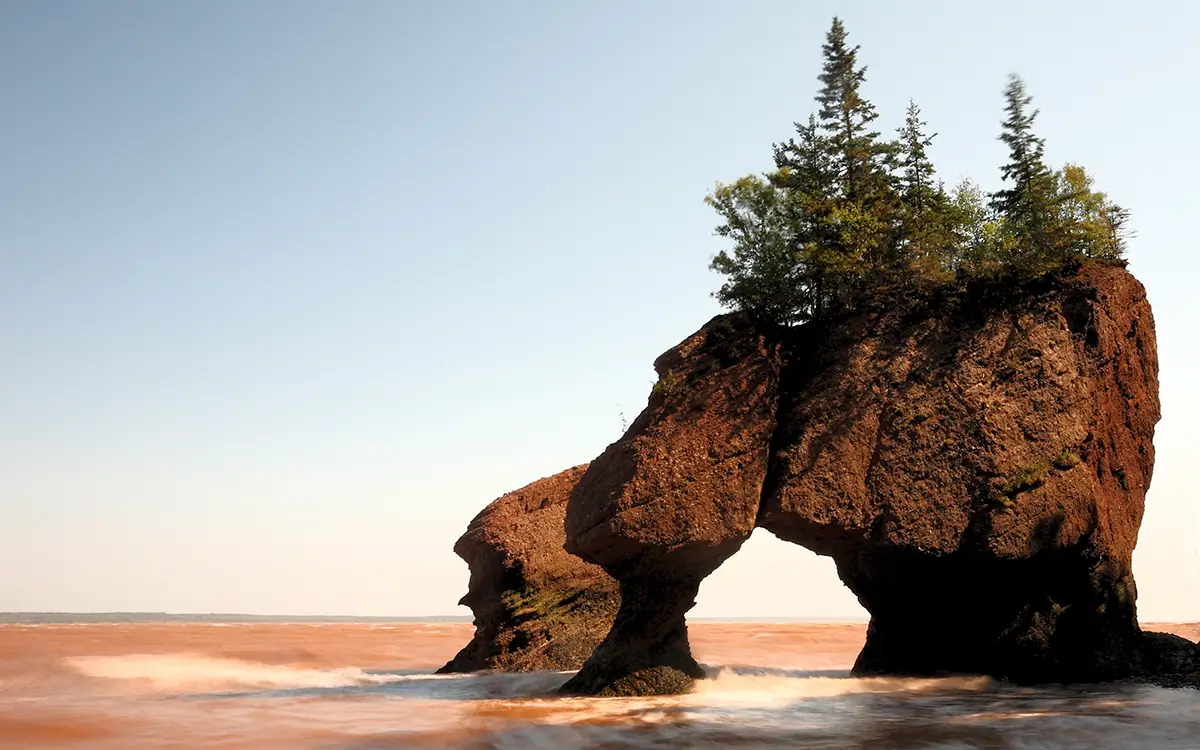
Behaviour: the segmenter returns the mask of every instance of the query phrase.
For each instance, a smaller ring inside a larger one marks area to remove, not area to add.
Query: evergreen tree
[[[1065,235],[1066,226],[1059,220],[1058,206],[1060,199],[1057,176],[1044,162],[1044,140],[1033,133],[1032,126],[1038,114],[1038,110],[1028,111],[1033,98],[1027,94],[1022,80],[1013,74],[1009,79],[1005,92],[1007,118],[1003,123],[1000,138],[1009,148],[1009,162],[1001,168],[1003,179],[1011,183],[1011,187],[992,193],[991,206],[1005,222],[1007,242],[1003,250],[1006,262],[1018,273],[1037,275],[1060,265],[1071,242]]]
[[[1115,258],[1123,259],[1127,248],[1127,241],[1135,232],[1128,227],[1131,216],[1130,210],[1119,205],[1109,202],[1106,206],[1102,218],[1105,226],[1108,231],[1109,245],[1112,249]]]
[[[935,201],[941,192],[933,181],[935,170],[926,152],[936,134],[927,135],[923,128],[928,124],[920,118],[920,111],[916,103],[910,100],[904,126],[898,129],[900,157],[899,164],[902,171],[900,178],[900,202],[911,221],[920,222],[934,206]]]
[[[752,175],[718,188],[706,199],[723,219],[715,232],[733,243],[713,258],[710,266],[726,277],[716,296],[724,305],[788,324],[824,315],[832,308],[851,306],[868,290],[883,288],[893,293],[976,278],[1007,279],[1013,283],[1056,270],[1079,257],[1121,258],[1128,237],[1129,212],[1093,188],[1091,176],[1074,164],[1055,172],[1044,162],[1044,141],[1032,131],[1037,114],[1020,78],[1011,76],[1005,89],[1006,113],[1000,138],[1009,149],[1009,160],[1002,168],[1005,189],[987,195],[967,179],[950,194],[938,179],[928,152],[935,134],[929,134],[917,104],[910,102],[897,142],[884,141],[872,127],[877,112],[861,93],[867,69],[857,63],[858,46],[849,47],[841,20],[835,18],[825,40],[818,113],[797,124],[795,137],[774,146],[775,171],[762,177]]]
[[[807,124],[795,123],[798,137],[781,144],[774,144],[774,158],[777,169],[769,178],[773,184],[789,193],[789,199],[786,203],[799,274],[809,292],[807,299],[810,314],[819,315],[828,305],[834,290],[830,280],[847,271],[843,266],[845,257],[836,252],[837,236],[833,215],[835,205],[836,175],[825,140],[820,132],[815,115],[810,115]]]
[[[820,106],[818,116],[826,137],[828,150],[837,162],[841,196],[850,201],[860,201],[869,198],[872,191],[880,188],[879,173],[885,171],[880,163],[889,151],[879,143],[880,133],[869,129],[878,116],[873,105],[862,97],[861,87],[865,80],[866,67],[857,65],[858,46],[848,47],[846,31],[840,19],[835,16],[823,47],[824,63],[819,79],[822,85],[816,99]]]
[[[828,198],[832,197],[834,188],[834,175],[828,156],[828,147],[820,131],[815,115],[811,115],[805,124],[795,123],[798,139],[794,137],[783,143],[773,144],[774,162],[778,171],[771,178],[782,187]]]
[[[849,47],[843,23],[835,16],[823,47],[824,63],[820,77],[821,87],[816,99],[819,105],[818,117],[828,160],[834,168],[837,199],[832,209],[832,228],[837,229],[829,249],[840,256],[838,265],[847,269],[838,282],[839,297],[852,293],[854,279],[873,275],[895,264],[895,230],[897,205],[890,172],[894,162],[895,145],[880,140],[880,133],[870,128],[878,116],[874,107],[860,92],[867,70],[857,62],[858,46]]]
[[[955,244],[959,241],[954,227],[956,219],[950,199],[941,183],[935,181],[935,170],[926,150],[936,134],[928,135],[917,105],[910,100],[904,125],[898,129],[899,174],[897,181],[900,223],[898,259],[902,261],[900,282],[909,285],[927,285],[947,281],[950,277]]]

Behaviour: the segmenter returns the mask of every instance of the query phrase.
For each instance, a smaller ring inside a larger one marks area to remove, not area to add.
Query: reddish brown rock
[[[914,316],[893,309],[864,314],[830,327],[789,368],[778,443],[760,522],[775,534],[835,558],[841,577],[872,615],[867,644],[856,665],[857,673],[979,672],[1023,681],[1096,680],[1127,676],[1137,669],[1136,591],[1130,566],[1153,465],[1153,433],[1159,411],[1154,321],[1142,286],[1121,267],[1090,264],[1071,278],[1021,290],[1020,295],[948,300]]]
[[[470,587],[460,603],[473,609],[476,631],[473,640],[439,671],[445,673],[484,670],[521,671],[578,669],[609,630],[620,600],[615,582],[600,569],[564,552],[564,514],[568,495],[588,466],[582,465],[540,480],[495,500],[474,518],[453,549],[470,567]]]
[[[1144,649],[1136,621],[1136,593],[1130,563],[1153,465],[1153,428],[1159,417],[1154,323],[1142,286],[1121,267],[1092,263],[1077,273],[1021,287],[977,287],[962,295],[901,307],[890,305],[788,330],[765,330],[736,315],[717,318],[655,363],[661,377],[648,406],[626,435],[595,461],[571,494],[566,516],[567,550],[602,566],[620,582],[624,601],[611,632],[566,690],[601,694],[679,691],[701,672],[689,652],[684,619],[702,579],[740,546],[756,525],[835,559],[841,577],[873,616],[866,645],[855,667],[859,673],[977,672],[1024,681],[1113,679],[1138,673]]]
[[[917,303],[865,305],[853,314],[789,329],[763,327],[740,315],[720,316],[655,362],[659,377],[647,407],[624,436],[591,464],[536,483],[489,506],[455,548],[473,568],[468,602],[477,615],[477,638],[446,669],[575,667],[611,620],[612,627],[564,691],[603,695],[681,692],[704,673],[691,655],[684,618],[703,579],[739,548],[756,525],[834,559],[840,576],[873,617],[855,672],[899,674],[982,673],[1023,682],[1140,679],[1163,684],[1195,684],[1200,648],[1185,639],[1140,632],[1131,562],[1153,466],[1153,434],[1159,411],[1154,321],[1142,286],[1119,266],[1091,262],[1076,271],[1016,288],[998,285]],[[566,549],[594,566],[566,556],[560,548],[564,522]]]
[[[572,492],[566,515],[567,550],[603,567],[621,584],[622,604],[611,632],[567,688],[569,692],[604,694],[680,692],[703,672],[691,657],[684,616],[693,604],[700,581],[736,551],[754,529],[775,420],[780,364],[777,349],[742,316],[720,316],[654,362],[659,377],[646,408],[623,437],[595,460]]]

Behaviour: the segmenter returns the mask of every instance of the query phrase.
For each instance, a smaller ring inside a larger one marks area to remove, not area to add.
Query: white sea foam
[[[789,700],[808,698],[828,698],[846,695],[877,693],[921,693],[941,691],[981,691],[994,687],[996,683],[989,678],[972,676],[937,678],[914,678],[880,677],[854,678],[839,676],[767,673],[728,669],[719,669],[712,678],[697,681],[693,695],[702,696],[704,700],[760,701],[766,696]]]
[[[212,714],[227,717],[221,732],[243,732],[246,747],[269,747],[258,732],[294,731],[272,749],[326,747],[330,737],[344,737],[347,746],[489,748],[493,750],[579,749],[599,746],[724,748],[728,746],[840,748],[914,746],[948,748],[991,746],[999,732],[1012,750],[1116,750],[1200,747],[1191,741],[1200,731],[1195,693],[1123,686],[1077,691],[1054,687],[1017,688],[979,677],[913,678],[853,678],[842,672],[808,672],[745,666],[708,668],[713,677],[697,682],[695,692],[681,696],[629,698],[551,697],[570,673],[437,675],[368,673],[356,668],[324,669],[270,664],[189,653],[75,657],[64,663],[97,684],[113,686],[130,701],[96,704],[110,711],[127,704],[142,717],[160,714],[175,727],[184,719],[195,722],[188,731],[202,735]],[[189,695],[211,692],[216,700],[151,701],[165,691]],[[131,743],[105,745],[103,750],[142,747]],[[354,692],[355,701],[339,700],[341,688]],[[197,742],[194,747],[225,746],[222,741]],[[302,733],[319,728],[320,741]],[[238,705],[256,706],[251,713],[239,712]],[[236,718],[249,716],[254,722],[238,724]]]
[[[136,654],[113,656],[87,656],[65,659],[69,667],[86,676],[101,679],[138,681],[158,690],[203,692],[248,689],[281,689],[334,688],[367,685],[377,685],[409,679],[407,675],[371,674],[357,668],[319,669],[282,665],[274,665],[236,659],[220,658],[191,653],[171,653],[167,654]]]

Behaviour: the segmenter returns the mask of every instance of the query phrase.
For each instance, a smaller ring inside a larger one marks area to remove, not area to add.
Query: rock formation
[[[1142,669],[1144,641],[1137,624],[1131,561],[1153,465],[1153,431],[1159,415],[1154,322],[1142,286],[1119,266],[1089,263],[1074,275],[1016,289],[984,288],[907,309],[884,306],[791,329],[763,329],[742,316],[720,316],[657,360],[658,381],[647,407],[624,436],[593,462],[570,494],[565,521],[568,551],[601,566],[619,582],[623,599],[612,630],[564,690],[592,694],[677,693],[703,673],[690,654],[684,620],[702,579],[736,551],[756,526],[834,559],[840,576],[872,615],[867,642],[855,666],[856,673],[981,673],[1022,681],[1093,681],[1133,676]]]
[[[475,613],[475,637],[439,672],[465,672],[489,669],[506,671],[577,670],[609,630],[620,599],[615,582],[601,569],[564,552],[564,513],[568,494],[588,468],[584,464],[536,482],[496,499],[477,515],[454,547],[456,554],[467,562],[471,570],[468,592],[460,602]]]
[[[871,615],[866,644],[853,669],[858,674],[980,673],[1021,682],[1092,681],[1133,678],[1168,684],[1200,684],[1200,646],[1178,637],[1140,632],[1131,562],[1154,462],[1153,434],[1159,413],[1154,321],[1142,286],[1119,265],[1091,262],[1068,274],[1015,288],[981,285],[966,292],[902,305],[867,303],[855,312],[792,328],[764,326],[741,314],[719,316],[654,362],[659,377],[646,408],[624,436],[592,462],[503,497],[478,516],[455,549],[472,567],[468,603],[476,613],[477,637],[445,670],[574,668],[598,644],[563,691],[600,696],[684,692],[703,672],[690,653],[685,618],[701,583],[759,527],[835,560],[839,575]]]
[[[1178,635],[1163,633],[1147,632],[1143,634],[1141,671],[1135,676],[1139,681],[1164,687],[1188,687],[1200,690],[1200,645]]]
[[[1137,671],[1137,628],[1131,560],[1153,465],[1153,431],[1159,416],[1156,349],[1152,314],[1141,285],[1120,267],[1091,265],[1064,285],[1021,291],[1021,296],[957,301],[912,319],[894,311],[867,313],[824,331],[817,341],[799,342],[788,376],[770,481],[764,492],[759,523],[779,536],[834,558],[841,578],[871,614],[867,642],[854,667],[857,673],[982,673],[1022,681],[1092,681],[1125,676]]]
[[[684,614],[692,606],[701,581],[739,548],[755,527],[779,393],[780,360],[778,346],[752,330],[746,317],[721,317],[662,356],[654,364],[659,377],[648,405],[622,438],[595,460],[572,492],[566,517],[567,551],[602,566],[620,582],[621,605],[611,632],[565,689],[592,695],[678,693],[703,673],[689,653]]]

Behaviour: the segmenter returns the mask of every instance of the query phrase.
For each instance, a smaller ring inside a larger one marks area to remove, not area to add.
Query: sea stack
[[[835,560],[840,577],[872,615],[867,642],[854,667],[856,674],[980,673],[1022,682],[1111,680],[1140,672],[1145,644],[1137,623],[1131,560],[1154,462],[1153,433],[1159,414],[1155,325],[1142,285],[1118,263],[1089,262],[1069,272],[1017,286],[977,284],[963,292],[905,305],[867,300],[853,313],[790,328],[756,326],[744,316],[720,316],[658,359],[659,386],[627,434],[592,463],[571,494],[566,513],[567,550],[605,568],[619,583],[624,600],[611,632],[565,690],[589,694],[642,694],[683,690],[702,671],[691,657],[683,618],[702,579],[738,548],[756,525]]]
[[[478,514],[454,547],[456,554],[467,562],[471,571],[468,592],[459,603],[472,608],[476,630],[473,639],[438,672],[569,670],[578,669],[609,630],[619,599],[616,584],[602,569],[564,552],[564,514],[568,494],[587,468],[583,464],[501,496]]]
[[[1159,416],[1155,323],[1143,287],[1119,262],[1091,261],[1022,284],[977,282],[917,299],[865,298],[852,310],[796,326],[771,325],[744,313],[719,316],[658,358],[650,401],[625,434],[594,461],[498,499],[474,520],[455,550],[472,565],[471,588],[464,600],[476,613],[477,637],[444,669],[580,669],[562,691],[595,696],[683,693],[705,672],[691,655],[685,619],[701,583],[759,527],[834,560],[839,576],[871,615],[866,643],[853,668],[856,675],[984,674],[1017,682],[1091,682],[1170,675],[1168,682],[1188,685],[1200,668],[1200,646],[1181,638],[1141,633],[1131,563],[1154,463],[1153,433]],[[787,585],[786,570],[771,585]]]

